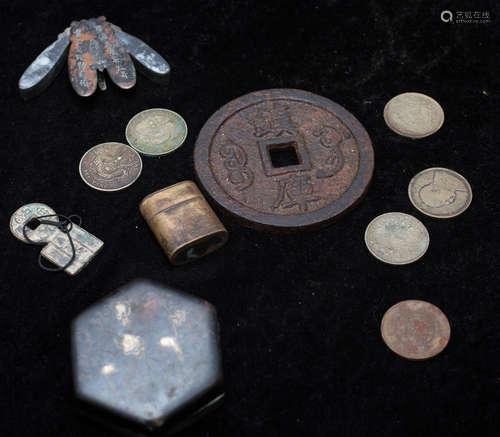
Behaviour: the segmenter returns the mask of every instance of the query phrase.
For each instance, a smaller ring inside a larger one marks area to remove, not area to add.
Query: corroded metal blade
[[[71,83],[76,93],[81,96],[89,96],[93,94],[97,86],[97,57],[100,48],[95,28],[89,20],[83,20],[71,24],[71,45],[68,58],[68,70]]]
[[[107,71],[111,80],[121,88],[126,89],[133,87],[136,81],[135,67],[126,49],[115,35],[113,27],[102,17],[71,23],[71,39],[72,43],[69,54],[68,60],[70,79],[75,90],[80,96],[88,96],[94,93],[98,83],[97,72]]]
[[[133,87],[136,82],[136,77],[135,68],[126,48],[119,40],[115,34],[114,30],[109,23],[103,22],[98,30],[99,39],[103,46],[101,53],[105,67],[111,80],[118,86],[123,89],[128,89]]]
[[[167,82],[171,66],[160,55],[141,40],[122,31],[119,27],[107,22],[105,17],[100,17],[75,21],[59,36],[58,40],[44,50],[23,74],[19,82],[19,88],[23,98],[29,98],[43,91],[51,82],[62,66],[69,45],[68,64],[68,72],[72,86],[78,95],[86,97],[93,94],[98,86],[103,90],[107,89],[103,73],[106,69],[110,78],[117,86],[123,89],[128,89],[134,87],[136,80],[136,71],[131,56],[135,59],[142,72],[151,79],[158,82]]]
[[[130,54],[138,63],[141,68],[141,72],[151,79],[160,82],[164,81],[168,78],[170,71],[170,66],[164,58],[149,46],[141,40],[123,31],[117,26],[112,25],[116,35],[121,42],[127,49]]]
[[[21,94],[24,99],[28,99],[34,97],[39,94],[47,88],[60,71],[65,59],[68,47],[70,43],[69,28],[58,36],[58,39],[40,53],[34,61],[24,72],[19,81],[18,86]]]

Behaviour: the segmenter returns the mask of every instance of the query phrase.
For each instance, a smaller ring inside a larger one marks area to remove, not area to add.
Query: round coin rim
[[[29,206],[36,205],[40,207],[44,207],[51,211],[51,214],[56,214],[54,209],[49,206],[46,204],[38,202],[31,202],[31,203],[23,205],[15,210],[12,214],[9,221],[9,229],[11,233],[14,237],[20,241],[27,243],[29,243],[26,239],[25,240],[23,235],[22,239],[20,236],[16,235],[13,229],[13,220],[18,211],[24,208]],[[53,220],[58,221],[59,221],[59,217],[54,217]]]
[[[136,114],[131,118],[127,124],[125,131],[125,136],[129,146],[141,154],[151,157],[156,157],[166,155],[171,153],[175,151],[183,145],[187,137],[188,133],[188,127],[186,122],[182,116],[176,112],[169,109],[163,108],[151,108],[142,111]],[[162,153],[148,153],[139,149],[137,146],[132,140],[129,135],[129,129],[132,122],[139,116],[144,113],[150,112],[152,111],[159,111],[168,112],[178,117],[181,121],[184,126],[185,130],[185,134],[179,144],[170,150],[166,151]]]
[[[142,160],[139,153],[134,149],[128,145],[123,143],[117,142],[104,142],[106,143],[101,143],[94,146],[89,149],[85,152],[80,160],[79,165],[79,173],[82,180],[90,187],[96,190],[106,192],[110,192],[119,191],[124,189],[135,183],[142,173],[143,165]],[[107,144],[119,144],[131,149],[138,156],[140,164],[140,168],[136,178],[132,180],[129,184],[122,186],[118,188],[110,189],[101,188],[91,184],[85,178],[82,173],[82,162],[86,155],[94,149],[100,146],[106,145]]]
[[[429,96],[425,94],[416,92],[406,92],[397,95],[391,98],[386,104],[383,111],[383,116],[386,123],[389,128],[394,132],[400,135],[408,138],[417,139],[424,138],[433,134],[437,132],[441,128],[444,123],[445,118],[444,111],[440,104],[436,100]],[[428,132],[424,134],[410,134],[407,132],[398,129],[392,125],[388,116],[389,109],[390,105],[395,99],[405,95],[417,95],[422,96],[428,99],[434,103],[438,108],[441,116],[441,120],[437,128]]]
[[[385,312],[382,318],[380,325],[380,332],[383,340],[387,347],[393,352],[399,356],[406,359],[413,361],[420,361],[429,359],[434,357],[442,352],[447,346],[451,338],[451,326],[447,317],[441,309],[433,304],[429,302],[417,299],[408,299],[401,301],[394,304],[388,309]],[[387,340],[386,336],[384,333],[384,327],[386,320],[387,315],[396,307],[409,302],[416,302],[423,303],[430,306],[435,309],[440,316],[442,316],[448,327],[448,336],[444,345],[434,353],[430,355],[423,357],[410,357],[402,354],[395,350]]]
[[[467,179],[457,172],[443,167],[431,167],[421,171],[412,177],[409,183],[408,188],[408,196],[413,206],[420,212],[428,216],[435,218],[442,219],[453,218],[458,216],[465,212],[469,207],[472,201],[473,196],[472,189]],[[425,172],[431,171],[432,170],[441,170],[452,174],[462,181],[468,189],[469,197],[468,201],[462,209],[455,214],[441,215],[436,215],[426,211],[417,206],[411,193],[411,189],[414,184],[414,182],[418,176]]]
[[[194,162],[196,177],[202,188],[209,198],[225,211],[245,225],[254,228],[275,231],[287,231],[311,229],[319,227],[335,221],[348,212],[361,201],[368,189],[373,175],[374,167],[374,152],[371,140],[367,131],[355,116],[342,106],[325,97],[307,91],[295,89],[278,89],[280,88],[255,91],[236,98],[225,104],[209,117],[203,126],[196,140],[194,151]],[[332,113],[342,121],[351,132],[357,143],[359,150],[359,164],[358,171],[352,183],[345,193],[337,200],[317,210],[296,215],[288,216],[275,215],[256,211],[244,205],[227,195],[221,186],[215,181],[215,177],[207,177],[198,170],[201,166],[207,164],[210,168],[209,150],[212,140],[222,123],[237,112],[266,100],[287,99],[319,106]],[[351,193],[351,199],[347,200],[345,194]],[[244,212],[235,212],[239,210]]]
[[[417,261],[424,256],[428,249],[430,242],[430,236],[428,231],[424,224],[419,220],[415,217],[409,214],[398,212],[389,212],[378,215],[370,221],[365,230],[364,238],[366,247],[371,254],[378,260],[387,264],[396,265],[405,265],[410,264]],[[394,214],[398,214],[410,217],[420,223],[425,231],[426,235],[426,245],[424,251],[418,256],[408,261],[402,262],[392,262],[382,258],[372,251],[368,243],[368,231],[374,222],[380,218],[387,215],[392,215]]]

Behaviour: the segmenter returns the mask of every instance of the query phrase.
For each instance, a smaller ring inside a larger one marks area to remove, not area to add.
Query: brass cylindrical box
[[[172,264],[178,265],[186,263],[207,255],[223,245],[227,241],[228,232],[213,211],[194,182],[190,181],[183,181],[152,193],[144,198],[139,206],[141,212]]]

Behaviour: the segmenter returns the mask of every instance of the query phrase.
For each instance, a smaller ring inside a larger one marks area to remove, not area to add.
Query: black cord
[[[82,221],[81,217],[75,214],[67,216],[59,214],[50,214],[35,217],[24,223],[22,231],[24,237],[30,244],[43,246],[47,244],[47,242],[37,242],[30,239],[27,234],[26,228],[32,221],[36,220],[39,225],[47,225],[56,227],[62,232],[66,234],[70,243],[72,254],[69,261],[63,266],[54,268],[45,266],[42,262],[42,256],[40,252],[38,260],[39,265],[43,270],[55,272],[63,270],[70,266],[74,261],[76,257],[76,252],[73,240],[70,233],[73,227],[73,224],[81,225]],[[40,220],[41,218],[57,217],[60,221]],[[75,223],[75,218],[76,220],[79,223]]]

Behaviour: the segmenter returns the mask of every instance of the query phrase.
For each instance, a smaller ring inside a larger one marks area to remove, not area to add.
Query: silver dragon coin
[[[97,190],[104,191],[116,191],[124,189],[134,183],[140,175],[142,170],[142,161],[139,154],[132,148],[124,144],[116,142],[108,142],[94,146],[85,153],[81,159],[79,166],[80,175],[84,182],[91,187]]]

